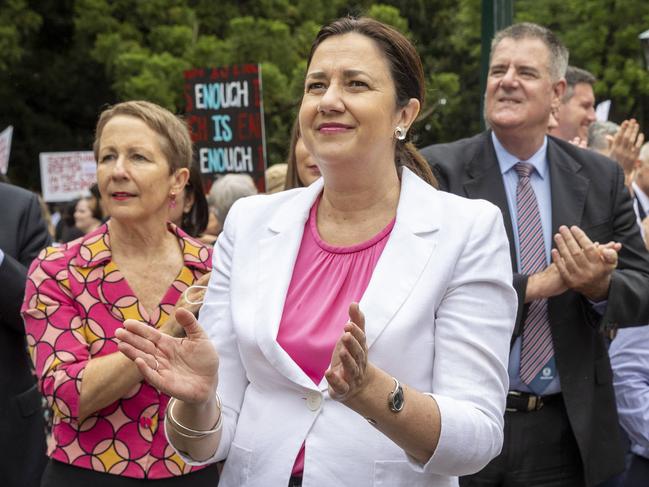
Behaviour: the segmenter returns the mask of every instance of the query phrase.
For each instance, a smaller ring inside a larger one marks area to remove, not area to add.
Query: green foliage
[[[27,186],[38,186],[38,152],[89,148],[98,112],[107,104],[126,99],[146,98],[179,113],[183,113],[183,70],[195,67],[221,66],[236,63],[261,63],[268,159],[271,164],[285,159],[290,130],[303,90],[303,81],[310,45],[321,25],[347,13],[369,15],[394,26],[414,42],[422,58],[427,80],[427,99],[414,130],[419,146],[470,136],[480,130],[480,93],[481,0],[353,0],[148,0],[62,0],[58,2],[38,2],[34,0],[4,0],[0,16],[0,130],[11,123],[15,126],[10,177]],[[598,99],[613,99],[612,119],[617,122],[634,115],[646,128],[649,123],[649,73],[643,63],[637,34],[649,28],[649,3],[645,0],[519,0],[515,2],[515,21],[533,21],[551,27],[571,49],[571,63],[590,70],[599,78],[595,88]]]
[[[0,72],[8,70],[12,65],[20,60],[24,53],[24,39],[38,29],[42,22],[41,16],[29,9],[25,0],[5,0],[3,7],[0,10]]]
[[[612,0],[602,0],[586,2],[574,0],[547,0],[540,2],[533,0],[520,0],[516,4],[516,21],[528,20],[547,25],[553,28],[570,50],[570,64],[589,70],[599,79],[594,91],[598,100],[612,99],[611,120],[619,122],[631,117],[638,118],[646,133],[649,122],[649,72],[644,65],[638,35],[649,28],[649,2],[637,0],[616,1]]]
[[[407,20],[401,16],[398,9],[392,6],[380,4],[375,4],[370,7],[367,13],[368,16],[384,23],[392,26],[401,32],[408,35],[409,32]]]

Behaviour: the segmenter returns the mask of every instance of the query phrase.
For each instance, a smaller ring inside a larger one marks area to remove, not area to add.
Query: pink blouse
[[[381,232],[368,241],[348,247],[337,247],[325,243],[318,234],[316,213],[320,198],[311,208],[288,290],[278,332],[277,341],[303,371],[318,385],[330,363],[334,347],[341,335],[345,324],[349,321],[348,309],[351,302],[358,302],[367,288],[377,262],[387,242],[395,221],[390,222]],[[292,471],[292,475],[301,475],[304,467],[304,445],[298,455]]]
[[[183,254],[185,264],[151,317],[142,307],[112,258],[107,224],[84,236],[61,247],[48,247],[30,266],[22,312],[25,322],[29,351],[40,379],[39,386],[53,412],[53,446],[50,455],[53,459],[80,467],[127,477],[157,479],[181,475],[197,469],[185,464],[166,441],[162,422],[168,397],[144,381],[137,384],[124,397],[88,417],[82,423],[78,422],[80,387],[85,367],[91,358],[112,354],[118,350],[114,332],[128,318],[137,319],[158,328],[165,323],[182,292],[204,274],[211,270],[211,250],[170,223],[169,229],[177,238]]]

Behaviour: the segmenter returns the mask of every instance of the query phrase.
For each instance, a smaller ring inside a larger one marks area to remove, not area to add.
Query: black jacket
[[[613,241],[622,243],[618,266],[613,274],[604,316],[598,315],[584,296],[570,290],[549,300],[549,312],[556,360],[564,402],[582,457],[587,485],[594,485],[624,470],[623,452],[618,437],[619,428],[609,358],[601,330],[609,326],[627,326],[649,323],[649,256],[641,239],[629,192],[625,189],[623,171],[612,161],[596,153],[579,148],[553,137],[548,137],[547,158],[549,162],[552,210],[552,232],[556,233],[560,225],[578,225],[594,241],[602,243]],[[422,151],[440,182],[440,188],[465,197],[486,199],[501,208],[510,244],[512,267],[517,269],[512,225],[503,182],[490,131],[474,136],[448,144],[429,146]],[[514,286],[519,296],[519,309],[514,336],[520,335],[526,308],[523,301],[527,282],[527,276],[514,274]]]
[[[41,396],[36,386],[36,381],[31,371],[31,363],[27,352],[23,322],[19,311],[22,303],[28,266],[43,248],[50,244],[50,237],[42,217],[38,199],[33,193],[11,185],[0,183],[0,247],[5,254],[0,269],[0,385],[0,470],[1,484],[8,487],[35,487],[40,485],[40,478],[46,461],[44,423],[41,404]]]

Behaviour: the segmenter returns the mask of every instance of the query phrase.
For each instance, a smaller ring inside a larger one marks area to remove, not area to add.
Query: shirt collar
[[[544,137],[542,145],[528,160],[522,161],[507,151],[497,138],[494,132],[492,130],[491,135],[497,157],[501,172],[503,175],[513,169],[514,165],[520,162],[527,162],[533,165],[538,175],[543,179],[545,179],[548,169],[547,156],[547,136]]]
[[[77,265],[81,267],[88,268],[96,267],[109,262],[112,258],[112,254],[110,246],[110,236],[107,224],[105,223],[95,230],[82,237],[75,259]],[[186,234],[183,230],[169,221],[166,228],[177,237],[183,254],[184,266],[208,272],[211,270],[211,253],[208,247]]]
[[[649,196],[637,185],[635,181],[632,183],[632,187],[637,198],[638,202],[646,212],[649,210]]]

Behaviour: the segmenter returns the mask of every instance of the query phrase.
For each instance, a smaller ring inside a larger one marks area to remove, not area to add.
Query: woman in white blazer
[[[414,47],[400,33],[374,20],[345,18],[324,27],[314,42],[309,59],[299,122],[304,141],[324,176],[310,187],[240,200],[233,206],[215,249],[214,267],[198,324],[191,314],[178,311],[177,320],[185,327],[186,339],[174,339],[128,319],[119,334],[121,352],[134,359],[147,380],[175,398],[164,423],[170,442],[187,461],[201,463],[227,459],[220,481],[221,486],[457,486],[457,476],[478,471],[501,451],[507,378],[507,359],[516,310],[507,239],[498,208],[484,201],[468,200],[434,190],[431,171],[408,141],[408,129],[416,119],[424,94],[423,69]],[[305,254],[313,246],[320,254],[342,249],[346,259],[369,248],[376,250],[361,268],[353,262],[344,268],[336,258],[316,260]],[[327,363],[314,373],[314,357],[328,350]],[[349,319],[327,320],[341,313],[340,295],[349,311]],[[290,343],[291,332],[302,339]]]

